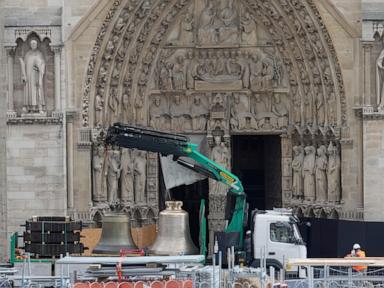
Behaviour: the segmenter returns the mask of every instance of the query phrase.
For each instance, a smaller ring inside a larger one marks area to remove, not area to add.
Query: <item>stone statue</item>
[[[180,23],[180,30],[178,38],[178,41],[183,44],[188,44],[193,42],[193,32],[194,28],[193,15],[188,10],[183,16]]]
[[[123,119],[124,123],[132,123],[134,119],[134,116],[132,108],[132,100],[129,93],[124,93],[122,97],[122,115],[121,119]]]
[[[316,113],[317,124],[321,126],[323,126],[325,121],[325,110],[324,103],[323,94],[320,89],[321,86],[317,86],[317,84],[314,89],[315,95]]]
[[[123,148],[121,154],[121,175],[120,179],[121,187],[121,200],[123,203],[132,204],[134,203],[134,171],[132,155],[132,151],[129,149]]]
[[[21,67],[22,75],[22,79],[24,86],[24,95],[23,112],[27,113],[30,112],[38,112],[43,114],[45,109],[44,81],[45,67],[46,66],[44,57],[42,53],[38,48],[38,43],[34,39],[30,41],[30,49],[25,55],[24,59],[20,58]]]
[[[241,76],[243,87],[243,88],[248,89],[250,88],[250,76],[251,72],[250,67],[250,60],[248,52],[246,52],[242,55],[244,56],[240,58],[239,63],[241,67]]]
[[[93,174],[93,199],[98,202],[106,200],[104,187],[103,186],[103,176],[104,154],[104,149],[103,145],[93,146],[93,158],[92,162]]]
[[[316,150],[315,147],[311,146],[306,146],[304,149],[305,155],[303,165],[304,190],[304,196],[305,200],[313,202],[315,199],[315,154]]]
[[[205,131],[207,125],[208,111],[208,107],[202,103],[201,96],[199,95],[195,95],[193,99],[193,104],[191,108],[192,123],[192,127],[194,131]]]
[[[277,117],[277,126],[280,128],[284,128],[288,126],[288,116],[289,112],[287,107],[285,103],[281,100],[281,98],[280,94],[276,93],[275,95],[274,93],[274,100],[272,104],[272,113],[274,113]]]
[[[377,89],[376,87],[377,93],[377,100],[380,107],[384,106],[384,49],[383,49],[380,54],[376,62],[376,83]]]
[[[186,84],[185,77],[186,72],[185,69],[185,65],[183,56],[180,55],[176,57],[176,62],[173,66],[172,73],[173,85],[174,89],[178,90],[182,90],[185,89]]]
[[[160,63],[159,81],[159,85],[158,85],[160,90],[169,90],[173,89],[172,78],[172,74],[173,64],[171,63],[166,63],[162,61]]]
[[[214,4],[213,0],[205,0],[205,6],[201,13],[199,18],[198,39],[200,44],[217,44],[219,40],[219,36],[216,29],[217,15],[217,9]]]
[[[117,89],[113,88],[112,87],[108,101],[108,107],[110,111],[108,111],[109,119],[109,124],[111,125],[116,121],[118,117],[118,113],[119,101],[117,93]]]
[[[182,96],[178,94],[176,94],[171,104],[171,126],[172,130],[177,131],[183,131],[185,126],[186,126],[186,118],[185,116],[189,114],[186,110],[188,109],[188,106],[182,100]]]
[[[144,96],[139,94],[135,99],[135,105],[134,103],[135,111],[135,117],[136,123],[141,124],[144,120],[144,112],[145,114],[144,107]]]
[[[144,151],[134,149],[133,152],[134,181],[135,201],[136,204],[141,204],[145,203],[145,194],[146,174],[146,163],[147,161],[146,156],[146,152]]]
[[[250,79],[251,87],[253,91],[257,91],[261,89],[262,89],[262,83],[263,75],[262,77],[263,69],[263,65],[261,61],[259,61],[259,58],[257,54],[252,55],[252,60],[250,63]]]
[[[109,151],[108,149],[107,160],[107,165],[105,171],[105,175],[107,178],[107,199],[108,203],[116,203],[118,199],[118,183],[120,176],[120,150],[111,149]]]
[[[186,57],[186,85],[187,89],[193,89],[194,87],[194,83],[196,74],[196,70],[197,64],[194,58],[193,51],[188,51]]]
[[[327,167],[328,163],[327,156],[327,151],[326,146],[322,145],[317,149],[316,166],[315,174],[316,180],[316,200],[320,202],[325,203],[327,200]]]
[[[246,95],[239,95],[238,93],[234,93],[234,97],[232,106],[231,107],[231,120],[230,118],[231,129],[236,130],[240,130],[253,128],[257,128],[257,124],[256,121],[253,116],[249,111],[249,103],[248,99]]]
[[[245,11],[241,19],[241,29],[242,33],[241,38],[243,43],[246,44],[251,45],[255,45],[257,42],[257,31],[256,24],[254,20],[251,16],[249,12],[250,11]]]
[[[274,69],[273,65],[273,61],[271,58],[267,57],[263,59],[262,64],[262,88],[265,90],[270,89],[273,87]]]
[[[293,149],[293,154],[292,167],[293,172],[292,193],[292,197],[295,199],[302,198],[303,196],[303,169],[304,155],[304,151],[302,147],[300,146],[294,146]]]
[[[227,2],[226,6],[222,9],[220,13],[220,17],[222,25],[218,28],[219,30],[219,35],[220,43],[225,44],[233,44],[237,43],[239,34],[238,27],[238,13],[236,8],[234,4],[234,0],[227,0]]]
[[[153,100],[152,104],[151,104],[149,109],[150,111],[150,126],[156,129],[164,129],[166,124],[165,121],[165,114],[167,113],[162,103],[160,95],[156,95]]]
[[[221,136],[215,136],[214,139],[214,143],[215,145],[212,150],[211,156],[212,160],[220,165],[225,169],[228,169],[229,167],[230,154],[228,149],[223,141],[222,142]],[[211,181],[210,193],[215,194],[225,194],[228,188],[224,184],[217,181]]]
[[[331,202],[336,203],[340,201],[340,169],[341,167],[340,158],[337,147],[334,146],[332,142],[329,144],[328,151],[328,156],[329,154],[328,161],[327,173],[328,181],[328,201]]]
[[[100,90],[99,93],[96,94],[95,101],[95,125],[96,127],[100,127],[102,124],[102,115],[104,107],[104,101],[103,97],[100,93],[102,92]]]

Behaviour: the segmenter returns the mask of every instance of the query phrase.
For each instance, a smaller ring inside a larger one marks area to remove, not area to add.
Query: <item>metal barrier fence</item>
[[[307,278],[303,279],[287,279],[286,282],[290,288],[361,288],[375,288],[384,287],[384,267],[380,267],[370,266],[366,269],[362,271],[357,271],[351,266],[307,266]]]

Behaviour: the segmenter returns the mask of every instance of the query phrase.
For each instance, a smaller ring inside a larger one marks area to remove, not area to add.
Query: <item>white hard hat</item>
[[[250,235],[251,233],[251,231],[249,229],[247,232],[246,230],[246,235]]]
[[[359,244],[358,245],[357,243],[353,245],[353,249],[355,249],[356,250],[361,248]]]

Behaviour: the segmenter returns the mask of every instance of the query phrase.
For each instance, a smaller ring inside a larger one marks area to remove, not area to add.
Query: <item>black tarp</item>
[[[310,258],[320,258],[343,257],[350,252],[354,243],[359,243],[362,248],[366,253],[367,256],[374,257],[384,256],[384,223],[380,222],[371,222],[353,221],[326,219],[303,219],[303,221],[309,221],[312,226],[301,225],[300,229],[304,240],[307,244],[308,256]]]

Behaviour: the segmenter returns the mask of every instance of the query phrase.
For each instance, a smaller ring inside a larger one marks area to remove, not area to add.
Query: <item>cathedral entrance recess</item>
[[[249,211],[256,209],[271,209],[274,207],[281,207],[282,203],[281,173],[281,140],[280,136],[242,136],[232,136],[232,170],[234,174],[238,176],[243,183],[244,189],[247,196],[247,201],[249,204]]]

